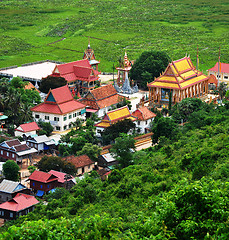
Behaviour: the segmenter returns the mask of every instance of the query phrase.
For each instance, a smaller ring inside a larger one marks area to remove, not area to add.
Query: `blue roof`
[[[38,190],[36,196],[41,197],[44,195],[44,191],[40,190]]]

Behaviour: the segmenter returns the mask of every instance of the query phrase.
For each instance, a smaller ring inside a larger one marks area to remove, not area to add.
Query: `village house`
[[[31,147],[34,147],[37,151],[38,149],[38,152],[42,151],[49,150],[53,149],[55,146],[55,141],[51,139],[51,140],[45,135],[41,135],[39,136],[29,136],[26,141],[26,144]]]
[[[14,198],[8,201],[1,204],[0,205],[0,218],[11,220],[15,219],[20,216],[25,215],[34,210],[35,205],[39,203],[39,201],[33,196],[21,193],[18,193]]]
[[[36,196],[42,197],[43,195],[52,189],[58,187],[58,177],[52,174],[36,170],[30,175],[28,179],[30,182],[30,187],[36,194]]]
[[[38,151],[34,148],[29,147],[26,143],[21,143],[18,139],[15,139],[6,141],[0,143],[0,158],[7,160],[10,159],[15,161],[18,163],[22,163],[22,160],[25,159],[29,159],[31,160],[33,154],[37,152]]]
[[[88,173],[92,171],[94,169],[95,163],[86,155],[76,156],[72,155],[64,158],[64,160],[65,160],[71,163],[76,167],[77,171],[77,175],[83,175],[84,173]]]
[[[103,167],[104,168],[113,166],[118,164],[118,161],[113,157],[111,153],[107,152],[107,153],[100,155],[98,159],[98,165],[99,167]]]
[[[139,133],[146,133],[150,131],[150,125],[156,116],[156,114],[152,112],[145,106],[142,106],[140,107],[132,113],[132,117],[133,116],[137,118],[136,125],[136,126],[139,130]]]
[[[53,170],[50,170],[48,173],[53,175],[57,177],[58,179],[58,187],[63,187],[67,189],[71,189],[76,183],[76,181],[74,177],[72,175],[57,171]]]
[[[132,116],[128,107],[126,106],[120,108],[107,112],[102,120],[96,124],[95,123],[96,131],[96,135],[97,137],[101,137],[101,132],[103,132],[106,128],[119,121],[121,121],[125,119],[129,119],[133,121],[136,121],[137,119],[136,117]]]
[[[211,68],[207,70],[209,76],[213,75],[218,81],[218,78],[220,82],[225,82],[228,86],[229,84],[229,64],[227,63],[222,63],[217,62],[214,67]]]
[[[56,65],[51,75],[49,76],[57,77],[61,77],[65,78],[70,89],[74,90],[75,89],[82,94],[84,94],[90,90],[95,88],[97,81],[99,81],[99,76],[97,75],[101,74],[98,71],[91,67],[91,65],[88,59],[85,59],[77,61],[63,64]]]
[[[147,85],[149,89],[149,98],[150,104],[154,104],[154,105],[166,107],[169,103],[169,96],[171,93],[171,98],[172,104],[179,102],[185,98],[202,98],[207,96],[208,90],[208,81],[209,77],[205,75],[201,72],[195,69],[195,68],[191,61],[190,57],[184,57],[184,58],[171,62],[165,70],[163,74]]]
[[[85,105],[81,103],[74,99],[70,90],[67,85],[50,90],[44,102],[30,109],[36,122],[40,120],[46,122],[50,122],[53,127],[54,127],[54,131],[61,132],[72,128],[72,123],[78,118],[85,120]]]
[[[7,201],[11,199],[18,193],[24,193],[29,194],[30,192],[31,191],[19,182],[15,182],[10,180],[3,179],[3,180],[0,184],[0,202],[2,203]]]
[[[15,136],[18,137],[18,136],[22,137],[24,135],[29,136],[36,135],[37,133],[40,129],[36,122],[32,122],[28,123],[22,124],[15,129]]]
[[[87,114],[88,117],[90,113],[96,113],[98,117],[100,117],[104,116],[106,112],[110,111],[111,106],[117,106],[117,105],[124,97],[118,94],[118,92],[117,92],[112,84],[109,84],[89,91],[84,97],[80,99],[80,102],[86,105],[87,106],[86,110]]]

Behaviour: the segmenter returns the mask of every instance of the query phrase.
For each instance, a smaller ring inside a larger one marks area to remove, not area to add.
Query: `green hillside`
[[[47,60],[45,59],[68,62],[81,59],[88,42],[88,36],[91,40],[91,46],[95,51],[96,57],[101,61],[100,70],[112,72],[113,63],[117,66],[118,59],[126,50],[130,59],[136,59],[144,50],[165,50],[173,60],[183,57],[186,53],[190,55],[195,64],[197,44],[199,45],[200,69],[205,70],[214,65],[218,58],[218,49],[221,45],[221,62],[229,62],[229,31],[228,20],[229,2],[225,0],[192,1],[186,0],[168,0],[164,1],[154,0],[135,1],[131,0],[96,0],[92,1],[86,0],[17,0],[5,0],[0,2],[0,67],[19,65],[34,61]]]
[[[72,188],[70,194],[67,190],[61,189],[47,196],[48,205],[40,204],[34,211],[25,216],[21,217],[16,221],[10,222],[0,230],[2,234],[0,238],[5,240],[14,239],[37,239],[41,240],[50,239],[156,239],[164,240],[173,239],[181,240],[198,239],[225,240],[229,239],[229,158],[228,154],[229,146],[229,104],[215,109],[215,105],[200,104],[201,100],[192,100],[191,105],[195,102],[196,110],[188,116],[189,123],[182,126],[171,124],[171,118],[166,119],[167,124],[166,128],[172,127],[170,135],[165,138],[161,136],[160,143],[154,147],[134,154],[134,164],[122,169],[117,169],[112,172],[107,181],[102,182],[95,173],[87,177]],[[166,118],[160,118],[154,123],[157,124]],[[183,113],[188,111],[185,107]],[[194,120],[198,117],[199,121]]]

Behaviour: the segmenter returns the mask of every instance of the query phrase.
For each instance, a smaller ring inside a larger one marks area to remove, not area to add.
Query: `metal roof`
[[[16,191],[21,189],[26,188],[26,187],[19,182],[16,182],[4,179],[1,183],[0,186],[0,190],[1,192],[12,193]]]

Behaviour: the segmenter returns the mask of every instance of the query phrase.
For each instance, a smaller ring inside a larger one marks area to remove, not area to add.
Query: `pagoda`
[[[84,54],[83,59],[87,59],[89,61],[92,68],[98,71],[98,64],[101,62],[95,59],[95,57],[94,50],[91,48],[90,43],[90,39],[88,45],[87,49],[84,52]]]
[[[117,81],[118,86],[122,86],[124,83],[126,78],[128,78],[128,74],[130,70],[132,67],[132,62],[130,61],[129,60],[127,56],[127,53],[125,52],[124,60],[123,65],[123,67],[117,67],[116,69],[118,70],[118,74]]]
[[[190,57],[183,57],[185,58],[170,62],[166,69],[164,73],[157,78],[152,82],[147,85],[149,89],[149,103],[164,106],[168,105],[169,101],[169,95],[171,94],[172,105],[178,102],[185,98],[203,98],[207,96],[208,90],[208,84],[209,76],[204,75],[204,74],[196,69],[192,63]]]

